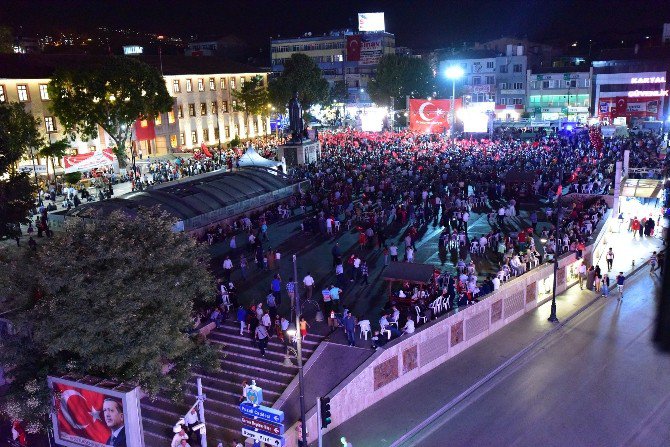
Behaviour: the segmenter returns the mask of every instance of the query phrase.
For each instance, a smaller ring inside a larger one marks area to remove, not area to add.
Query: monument
[[[313,141],[308,138],[302,115],[302,108],[299,102],[297,90],[295,91],[292,98],[288,103],[289,119],[289,127],[288,131],[289,135],[288,141],[284,144],[279,146],[277,152],[278,159],[284,161],[287,168],[311,163],[317,161],[320,155],[320,143],[317,141]]]

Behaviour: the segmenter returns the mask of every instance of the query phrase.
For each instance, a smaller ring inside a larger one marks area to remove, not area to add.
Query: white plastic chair
[[[441,312],[443,304],[443,299],[440,295],[436,300],[432,302],[429,306],[432,310],[434,315],[436,315]]]
[[[391,330],[389,329],[384,329],[383,331],[382,329],[382,334],[384,334],[386,335],[388,340],[392,339],[391,338]]]
[[[371,324],[369,320],[361,320],[358,324],[360,327],[360,338],[364,338],[366,341],[368,338],[368,334],[370,334],[371,330]]]
[[[398,320],[395,320],[391,317],[388,319],[389,325],[395,325],[397,329],[399,327],[398,322]]]
[[[423,323],[426,323],[427,321],[427,317],[421,315],[419,306],[415,306],[416,318],[416,323],[419,324],[423,319]]]

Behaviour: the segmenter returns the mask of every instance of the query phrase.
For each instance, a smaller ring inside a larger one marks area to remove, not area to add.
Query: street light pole
[[[452,94],[450,107],[451,111],[451,118],[450,129],[452,140],[454,135],[455,113],[455,84],[456,80],[460,78],[464,75],[464,71],[462,67],[458,65],[452,65],[446,69],[446,77],[452,80]]]
[[[307,425],[304,396],[304,377],[303,370],[302,347],[302,335],[300,329],[301,310],[297,277],[297,258],[295,254],[293,256],[293,265],[295,284],[294,290],[295,302],[295,322],[296,334],[295,332],[296,342],[298,369],[299,389],[300,411],[302,423],[301,425],[302,431],[301,435],[303,442],[302,446],[307,444],[307,436],[306,423]]]
[[[556,209],[556,233],[555,240],[556,244],[554,256],[554,270],[553,281],[552,298],[550,314],[548,321],[556,323],[558,322],[556,304],[557,280],[558,264],[560,241],[560,231],[562,207],[561,202],[563,175],[563,167],[562,163],[563,153],[563,148],[559,146],[559,155],[557,161],[557,165],[559,169],[559,181],[558,192],[561,192],[556,197],[557,202]]]

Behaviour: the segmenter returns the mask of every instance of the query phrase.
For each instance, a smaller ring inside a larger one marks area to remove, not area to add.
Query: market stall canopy
[[[281,162],[270,160],[263,157],[256,152],[253,146],[250,146],[242,156],[240,157],[239,162],[240,167],[249,166],[258,166],[270,168],[276,168],[282,164]]]
[[[113,165],[116,160],[116,158],[111,148],[100,150],[93,152],[64,157],[65,173],[78,172],[85,172],[94,169]]]

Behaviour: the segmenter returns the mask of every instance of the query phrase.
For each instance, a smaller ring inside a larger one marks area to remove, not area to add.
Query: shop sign
[[[639,90],[635,90],[633,91],[629,91],[628,94],[629,97],[651,97],[668,96],[668,90],[643,91]]]
[[[666,81],[665,77],[634,77],[632,78],[631,79],[631,83],[634,84],[639,84],[660,83],[665,83]]]

